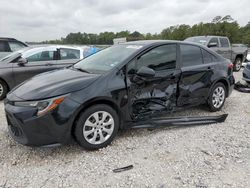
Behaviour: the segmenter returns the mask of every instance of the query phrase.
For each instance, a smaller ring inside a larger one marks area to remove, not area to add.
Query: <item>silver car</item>
[[[64,46],[48,46],[44,47],[26,48],[13,53],[0,60],[0,100],[6,96],[7,92],[17,85],[30,78],[40,73],[69,66],[77,62],[78,60],[83,59],[83,48]]]

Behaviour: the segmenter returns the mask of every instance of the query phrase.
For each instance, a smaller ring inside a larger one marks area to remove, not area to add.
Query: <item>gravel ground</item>
[[[161,188],[170,187],[250,187],[250,110],[249,106],[250,94],[246,94],[233,91],[232,95],[228,98],[222,111],[218,113],[209,113],[205,107],[192,108],[177,115],[213,115],[217,114],[228,113],[229,115],[225,123],[202,126],[172,127],[150,131],[146,130],[130,130],[120,133],[114,142],[106,148],[97,151],[89,152],[82,149],[76,144],[51,148],[33,148],[20,145],[11,139],[8,135],[6,122],[3,109],[3,103],[0,104],[0,187],[157,187]],[[125,172],[117,173],[111,171],[116,168],[126,166],[131,164],[134,165],[133,169]],[[242,74],[240,72],[235,74],[236,78],[240,79]]]

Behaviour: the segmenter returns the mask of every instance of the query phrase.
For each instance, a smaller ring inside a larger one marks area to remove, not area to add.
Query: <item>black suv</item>
[[[5,109],[10,132],[13,138],[23,144],[36,146],[68,142],[73,136],[82,147],[89,149],[96,149],[108,145],[116,135],[119,129],[127,128],[154,121],[155,118],[171,112],[195,105],[207,104],[211,111],[217,111],[221,109],[226,99],[232,91],[234,85],[233,66],[229,61],[206,47],[193,43],[174,41],[137,41],[112,46],[80,61],[71,67],[42,74],[34,77],[18,86],[8,94],[5,103]]]
[[[13,38],[1,38],[0,36],[0,59],[1,59],[6,56],[12,52],[19,50],[28,46],[28,45],[24,43]]]

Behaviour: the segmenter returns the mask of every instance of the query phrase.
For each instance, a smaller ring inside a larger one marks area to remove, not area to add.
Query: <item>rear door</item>
[[[57,63],[57,67],[60,68],[62,68],[73,64],[80,60],[80,50],[76,49],[65,48],[61,48],[58,50],[59,54],[59,59]]]
[[[232,51],[229,40],[227,37],[220,37],[219,39],[220,43],[220,47],[221,46],[219,50],[219,53],[224,57],[227,59],[232,60]]]
[[[171,111],[176,104],[176,99],[177,81],[181,72],[176,69],[177,63],[177,44],[169,44],[156,47],[135,58],[134,60],[127,65],[127,81],[129,104],[129,108],[130,116],[134,119],[147,119],[154,115],[159,115],[160,112]],[[155,76],[151,78],[140,77],[135,73],[143,66],[153,69],[155,72]]]
[[[57,58],[57,52],[56,50],[48,49],[43,49],[45,50],[38,51],[35,53],[25,58],[29,61],[27,62],[29,63],[21,65],[17,63],[17,61],[13,63],[13,72],[15,80],[15,83],[18,84],[38,74],[56,69],[57,69],[57,61],[56,56]]]
[[[181,70],[181,76],[179,84],[178,98],[177,103],[178,106],[191,106],[203,103],[205,102],[211,85],[211,78],[213,74],[214,66],[211,59],[211,61],[205,60],[210,63],[204,63],[205,58],[203,58],[203,53],[205,54],[202,49],[198,46],[185,44],[180,44]]]

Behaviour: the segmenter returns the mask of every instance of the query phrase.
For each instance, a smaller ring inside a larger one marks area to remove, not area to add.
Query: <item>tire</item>
[[[117,114],[115,110],[111,107],[107,105],[102,104],[98,104],[90,107],[81,113],[75,125],[74,135],[79,145],[88,150],[93,150],[105,147],[111,143],[114,138],[117,134],[119,127],[119,119]]]
[[[8,90],[8,88],[6,84],[3,80],[0,80],[0,100],[2,100],[6,97]]]
[[[227,93],[225,85],[222,83],[219,83],[215,84],[211,90],[210,95],[209,93],[208,104],[210,111],[214,112],[219,111],[220,111],[224,104],[226,99],[226,93]]]
[[[238,57],[237,57],[234,63],[233,71],[234,70],[236,72],[240,71],[242,64],[242,59]]]

